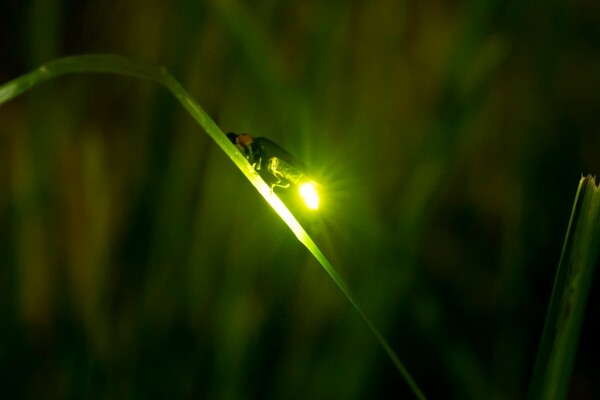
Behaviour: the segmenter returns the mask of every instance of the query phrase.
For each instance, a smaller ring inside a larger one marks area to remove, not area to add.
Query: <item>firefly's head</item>
[[[244,147],[247,148],[251,145],[254,139],[251,135],[243,133],[239,134],[236,134],[232,132],[228,132],[227,136],[232,143],[238,146]]]

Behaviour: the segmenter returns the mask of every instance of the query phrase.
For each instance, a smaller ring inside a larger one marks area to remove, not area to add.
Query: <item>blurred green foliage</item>
[[[600,172],[600,97],[600,9],[596,1],[550,2],[248,1],[32,1],[27,3],[5,2],[0,5],[0,82],[5,82],[55,57],[81,53],[115,53],[166,65],[225,131],[249,132],[275,140],[310,166],[327,189],[321,211],[324,224],[313,229],[328,256],[424,390],[432,398],[520,398],[525,393],[579,174]],[[115,76],[76,76],[49,82],[0,108],[0,398],[322,398],[361,399],[406,394],[406,385],[338,290],[244,178],[167,92],[152,84]],[[574,399],[599,397],[598,366],[591,354],[600,321],[597,283],[592,290],[570,394]]]

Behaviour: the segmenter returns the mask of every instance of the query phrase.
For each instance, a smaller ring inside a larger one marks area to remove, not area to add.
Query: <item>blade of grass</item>
[[[566,397],[576,354],[582,322],[600,246],[600,188],[596,186],[594,177],[589,176],[581,178],[572,211],[555,280],[541,340],[529,389],[528,400],[546,399],[561,399]]]
[[[422,399],[426,398],[418,386],[386,340],[369,319],[355,300],[344,281],[291,212],[273,192],[221,130],[203,109],[165,68],[115,55],[80,55],[51,61],[31,72],[0,86],[0,105],[12,99],[41,82],[64,75],[80,73],[109,73],[134,77],[155,82],[167,88],[181,103],[191,115],[234,163],[288,226],[299,240],[313,255],[336,284],[366,324],[417,398]]]

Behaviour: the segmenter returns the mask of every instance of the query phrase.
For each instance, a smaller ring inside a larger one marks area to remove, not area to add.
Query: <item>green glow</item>
[[[314,210],[318,209],[319,203],[319,197],[314,183],[309,181],[301,184],[299,188],[299,192],[305,203],[310,209]]]
[[[423,394],[391,347],[355,301],[344,281],[313,240],[286,206],[248,162],[244,156],[230,141],[210,117],[169,72],[164,68],[120,56],[110,55],[81,55],[54,60],[30,72],[0,86],[0,104],[4,103],[40,83],[63,75],[81,73],[111,73],[130,76],[155,82],[167,88],[182,104],[205,131],[234,163],[289,227],[301,243],[309,250],[342,292],[368,327],[414,393],[420,400],[425,398]],[[318,206],[318,197],[314,183],[303,190],[308,194],[307,205],[315,210]]]

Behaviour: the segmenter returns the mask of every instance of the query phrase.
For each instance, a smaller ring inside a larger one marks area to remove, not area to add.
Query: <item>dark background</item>
[[[581,174],[600,173],[600,2],[593,0],[563,2],[533,1],[207,1],[7,0],[0,4],[0,82],[5,82],[53,58],[82,53],[117,53],[166,66],[225,131],[247,132],[271,138],[310,166],[325,190],[322,207],[312,234],[424,391],[431,398],[515,399],[524,397],[576,188]],[[406,386],[361,320],[321,268],[227,158],[167,91],[153,84],[119,76],[82,75],[51,81],[0,107],[0,398],[340,399],[393,398],[407,393]],[[599,315],[597,282],[592,289],[569,398],[600,398],[597,346]]]

